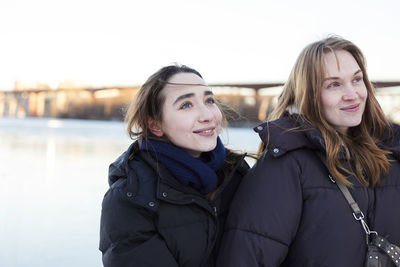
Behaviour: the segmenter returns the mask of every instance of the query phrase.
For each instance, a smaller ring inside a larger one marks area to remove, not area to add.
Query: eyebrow
[[[341,78],[338,77],[328,77],[323,80],[325,82],[327,80],[336,80]],[[354,76],[363,71],[360,70],[362,69],[359,69],[352,75]]]
[[[174,101],[173,105],[175,105],[175,104],[183,99],[190,98],[194,96],[196,94],[192,93],[187,93],[189,94],[185,94],[180,96]],[[208,90],[206,91],[204,91],[204,96],[210,95],[214,95],[212,91]]]

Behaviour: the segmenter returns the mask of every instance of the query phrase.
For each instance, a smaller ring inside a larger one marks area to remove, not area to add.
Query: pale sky
[[[363,1],[337,0],[333,1],[311,0],[241,0],[139,0],[0,0],[0,89],[12,89],[15,80],[27,82],[45,81],[55,85],[64,79],[95,86],[137,85],[162,66],[175,62],[183,63],[198,70],[208,83],[285,82],[297,56],[304,46],[329,34],[336,34],[355,42],[366,55],[371,80],[400,80],[400,0]]]

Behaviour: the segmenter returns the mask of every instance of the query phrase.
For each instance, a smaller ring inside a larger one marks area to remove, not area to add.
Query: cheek
[[[326,114],[327,112],[331,107],[332,106],[330,97],[325,94],[322,94],[321,97],[321,109],[323,114]]]
[[[364,102],[366,100],[368,96],[368,92],[365,86],[362,91],[359,93],[361,94],[359,94],[362,99],[364,99]]]
[[[222,115],[221,111],[217,108],[216,109],[214,112],[214,117],[215,121],[219,124],[221,124],[222,119]]]

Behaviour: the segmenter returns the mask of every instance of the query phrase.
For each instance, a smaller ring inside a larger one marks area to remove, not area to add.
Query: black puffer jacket
[[[321,135],[316,131],[284,131],[294,126],[294,122],[286,117],[255,128],[262,140],[267,143],[269,127],[269,149],[257,163],[243,180],[236,194],[231,207],[217,265],[227,267],[269,266],[312,267],[363,267],[366,251],[366,235],[359,222],[355,221],[348,203],[336,185],[331,180],[327,169],[317,155],[325,150]],[[400,135],[399,126],[393,125],[396,135],[394,139],[382,140],[383,144],[394,153],[389,156],[391,163],[390,172],[382,180],[379,186],[374,189],[362,185],[353,177],[349,177],[354,186],[349,190],[364,214],[371,229],[388,238],[390,242],[400,245]]]
[[[105,267],[149,267],[154,266],[161,267],[171,267],[184,266],[188,267],[209,266],[215,266],[216,251],[219,245],[225,221],[232,197],[239,183],[249,168],[242,156],[238,156],[235,163],[231,164],[227,163],[224,168],[231,173],[220,186],[214,196],[212,202],[208,200],[196,190],[188,186],[184,186],[175,179],[163,165],[157,163],[147,152],[139,151],[135,143],[110,166],[109,177],[110,188],[105,195],[102,206],[100,234],[100,249],[103,254],[103,263]]]

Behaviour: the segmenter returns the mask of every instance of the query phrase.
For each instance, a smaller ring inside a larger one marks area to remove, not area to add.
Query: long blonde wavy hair
[[[331,174],[339,181],[349,186],[351,185],[344,174],[354,175],[362,184],[374,187],[379,184],[382,174],[387,173],[390,164],[386,156],[389,152],[378,147],[377,145],[385,129],[389,124],[374,94],[374,88],[368,78],[365,59],[360,49],[354,43],[337,36],[331,36],[310,44],[304,48],[297,59],[288,79],[284,86],[283,91],[279,97],[277,105],[268,117],[268,121],[282,117],[291,106],[297,109],[301,118],[321,132],[326,146],[326,164]],[[350,53],[358,64],[363,74],[363,78],[368,94],[364,113],[360,125],[350,128],[347,134],[340,133],[333,128],[322,115],[321,96],[321,91],[325,74],[325,67],[324,54],[338,50],[344,50]],[[341,163],[338,156],[344,144],[354,161],[354,168],[350,170],[344,167]]]

